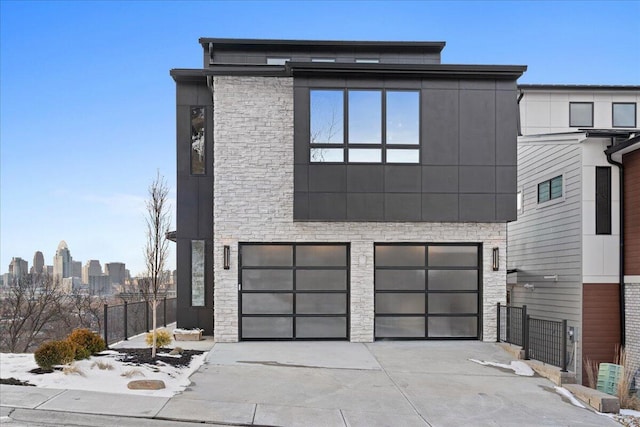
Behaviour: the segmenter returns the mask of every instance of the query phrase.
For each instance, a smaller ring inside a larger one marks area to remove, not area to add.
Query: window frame
[[[566,185],[565,173],[555,173],[553,174],[549,174],[547,178],[537,182],[536,187],[536,198],[538,207],[543,207],[565,201]],[[562,191],[560,195],[552,198],[551,189],[551,185],[553,180],[558,178],[562,178]],[[540,186],[544,184],[548,184],[549,188],[549,198],[545,200],[541,201],[540,198]]]
[[[576,128],[590,128],[594,126],[594,102],[576,101],[578,102],[569,102],[569,127]],[[590,105],[591,109],[590,124],[586,125],[587,124],[573,124],[572,113],[572,105]]]
[[[313,91],[342,91],[342,128],[343,134],[342,143],[311,143],[310,135],[306,136],[310,164],[331,164],[388,165],[420,165],[422,161],[422,92],[420,88],[396,88],[362,87],[355,88],[317,87],[309,87],[308,121],[309,134],[311,133],[312,114],[311,105],[311,95]],[[380,143],[349,143],[349,92],[379,92],[381,96],[380,130],[381,134]],[[417,102],[418,140],[416,144],[387,144],[387,96],[388,92],[407,92],[416,93],[418,97]],[[311,154],[312,149],[343,149],[343,161],[313,161]],[[349,151],[356,149],[380,149],[380,161],[360,161],[354,162],[349,160]],[[417,151],[418,157],[416,162],[387,162],[387,150],[396,150]]]
[[[207,175],[208,170],[207,165],[207,107],[204,105],[190,105],[189,108],[189,135],[188,139],[189,143],[189,175],[194,176],[202,176]],[[203,133],[202,160],[202,172],[194,171],[194,166],[193,129],[194,131],[193,122],[193,111],[197,109],[202,109],[203,113],[203,121],[202,125]]]
[[[612,168],[609,166],[595,166],[595,186],[594,190],[595,194],[595,235],[612,235],[612,223],[613,219],[612,210]],[[603,192],[599,192],[599,188],[603,188]]]
[[[637,125],[637,103],[635,102],[612,102],[612,127],[617,128],[635,128]],[[625,125],[616,125],[615,122],[615,106],[617,105],[633,105],[634,109],[633,122],[633,124],[629,126]]]

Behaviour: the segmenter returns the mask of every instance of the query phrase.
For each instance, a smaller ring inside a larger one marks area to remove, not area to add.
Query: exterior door
[[[375,338],[382,339],[479,339],[481,327],[481,244],[375,244]]]
[[[347,340],[349,335],[349,244],[309,244],[253,243],[240,245],[239,292],[240,340],[296,340],[300,339]]]

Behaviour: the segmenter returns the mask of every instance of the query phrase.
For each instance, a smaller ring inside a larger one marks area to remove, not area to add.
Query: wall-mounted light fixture
[[[498,271],[499,269],[499,249],[498,247],[494,247],[492,251],[492,267],[493,271]]]
[[[223,248],[223,259],[224,269],[230,269],[230,246],[226,245],[224,245]]]

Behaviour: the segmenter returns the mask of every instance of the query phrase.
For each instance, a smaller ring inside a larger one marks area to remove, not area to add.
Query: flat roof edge
[[[310,40],[288,39],[267,39],[215,38],[201,37],[198,42],[204,47],[207,47],[209,43],[231,47],[235,46],[239,47],[242,46],[246,47],[251,46],[258,47],[275,46],[284,47],[288,46],[295,47],[328,47],[341,48],[368,47],[412,49],[427,50],[439,52],[445,47],[446,42],[442,41],[361,41],[350,40],[348,41],[340,40]]]
[[[521,89],[529,89],[552,90],[552,89],[559,90],[574,90],[578,89],[599,90],[640,90],[640,85],[603,85],[561,84],[520,84],[517,86]]]

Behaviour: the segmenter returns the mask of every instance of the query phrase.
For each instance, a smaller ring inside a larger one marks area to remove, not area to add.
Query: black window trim
[[[612,108],[611,106],[612,116],[612,127],[615,128],[635,128],[637,124],[637,103],[635,102],[612,102]],[[615,106],[618,105],[633,105],[634,107],[634,114],[633,118],[634,122],[631,126],[621,125],[616,125],[615,122]]]
[[[538,182],[536,185],[537,198],[536,198],[538,207],[545,206],[559,202],[564,201],[565,195],[565,188],[566,182],[564,173],[559,173],[553,174],[548,178]],[[551,191],[551,182],[558,178],[562,178],[562,193],[558,196],[552,198]],[[549,199],[542,201],[540,199],[540,186],[544,184],[548,184],[549,188]]]
[[[309,94],[308,117],[308,128],[311,129],[311,110],[310,95],[312,91],[341,91],[343,94],[343,142],[339,144],[337,143],[314,143],[308,142],[309,156],[309,164],[344,165],[344,164],[363,165],[418,165],[422,164],[422,92],[421,88],[396,88],[364,87],[351,88],[347,87],[330,87],[318,86],[308,88]],[[381,93],[381,141],[379,144],[373,143],[349,143],[348,136],[349,123],[348,98],[349,91],[376,91]],[[418,94],[418,144],[387,144],[386,125],[387,92],[413,92]],[[337,149],[343,149],[343,161],[339,162],[317,162],[311,160],[310,150],[314,148]],[[359,149],[381,149],[381,162],[349,162],[349,149]],[[418,150],[418,158],[416,162],[387,162],[387,149],[412,150]]]
[[[577,101],[575,102],[569,102],[569,127],[576,128],[594,127],[594,102],[586,101]],[[575,104],[589,104],[591,107],[591,111],[590,124],[572,124],[571,106]]]

